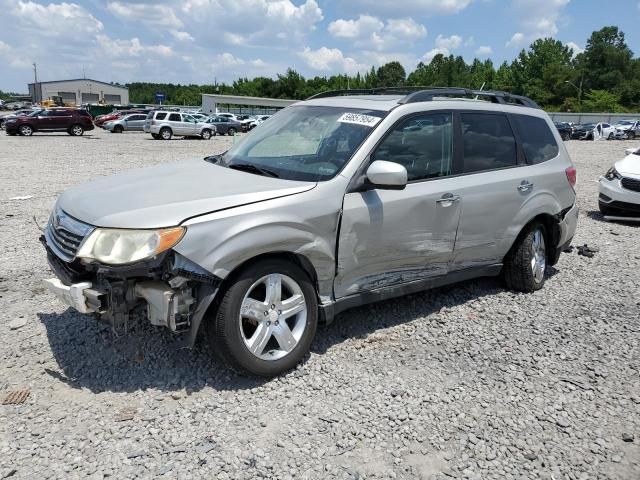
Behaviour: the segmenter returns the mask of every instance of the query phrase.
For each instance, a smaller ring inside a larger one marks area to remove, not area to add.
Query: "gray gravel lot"
[[[640,479],[640,273],[639,226],[605,223],[597,211],[597,179],[633,142],[568,142],[568,148],[578,169],[579,231],[573,245],[587,244],[600,249],[593,259],[580,256],[575,252],[563,255],[543,290],[527,295],[506,292],[498,280],[479,280],[344,312],[333,325],[319,330],[309,359],[300,368],[276,380],[260,381],[236,376],[214,360],[204,341],[193,351],[176,351],[169,333],[143,326],[126,338],[114,338],[106,327],[63,306],[43,289],[40,281],[51,276],[32,216],[44,222],[56,196],[68,186],[130,168],[201,157],[224,150],[233,139],[152,141],[148,135],[132,133],[116,135],[99,130],[77,139],[64,134],[37,134],[29,138],[0,136],[0,398],[16,388],[30,388],[30,395],[23,405],[0,405],[0,478],[244,478],[407,478],[455,478]]]

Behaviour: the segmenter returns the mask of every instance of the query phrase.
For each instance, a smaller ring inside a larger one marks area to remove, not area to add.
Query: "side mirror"
[[[397,163],[381,160],[375,160],[369,167],[366,172],[366,177],[373,187],[379,189],[398,190],[402,190],[406,187],[408,179],[407,171],[405,167]]]

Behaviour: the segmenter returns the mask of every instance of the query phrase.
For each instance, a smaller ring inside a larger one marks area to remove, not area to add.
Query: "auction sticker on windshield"
[[[345,113],[337,119],[338,122],[343,123],[355,124],[365,126],[372,127],[376,125],[381,119],[378,117],[371,116],[363,114],[351,113]]]

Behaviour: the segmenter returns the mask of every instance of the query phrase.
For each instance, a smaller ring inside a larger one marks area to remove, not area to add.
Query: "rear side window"
[[[466,113],[461,115],[464,150],[464,173],[470,173],[510,167],[517,164],[516,142],[509,122],[506,115],[477,113]]]
[[[171,113],[168,120],[171,121],[175,121],[179,122],[181,121],[181,117],[180,114],[176,113]]]
[[[422,114],[401,122],[382,142],[372,156],[372,160],[384,160],[393,162],[403,165],[407,170],[409,181],[413,181],[446,176],[451,174],[453,124],[451,113],[438,113],[434,114]]]
[[[536,117],[521,115],[513,115],[514,122],[518,131],[526,158],[529,164],[536,164],[541,163],[556,157],[559,153],[559,149],[554,136],[550,130],[546,121],[540,118]],[[565,126],[560,124],[561,127]]]
[[[160,112],[156,114],[156,120],[164,120],[166,118],[167,114],[166,112]]]

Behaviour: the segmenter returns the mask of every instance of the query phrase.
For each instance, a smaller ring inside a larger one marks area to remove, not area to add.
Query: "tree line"
[[[131,103],[155,103],[155,92],[164,92],[166,104],[183,105],[201,105],[201,94],[222,94],[280,98],[303,99],[320,92],[339,89],[414,86],[461,87],[475,89],[500,90],[530,97],[548,111],[595,112],[640,112],[640,58],[636,58],[626,43],[624,33],[614,26],[608,26],[592,33],[583,52],[578,53],[554,38],[537,39],[511,62],[506,61],[496,67],[492,61],[475,59],[469,64],[460,56],[438,54],[428,63],[420,62],[414,71],[407,73],[399,62],[390,62],[363,74],[304,77],[291,68],[275,77],[240,78],[230,84],[189,85],[135,82],[128,84]]]

